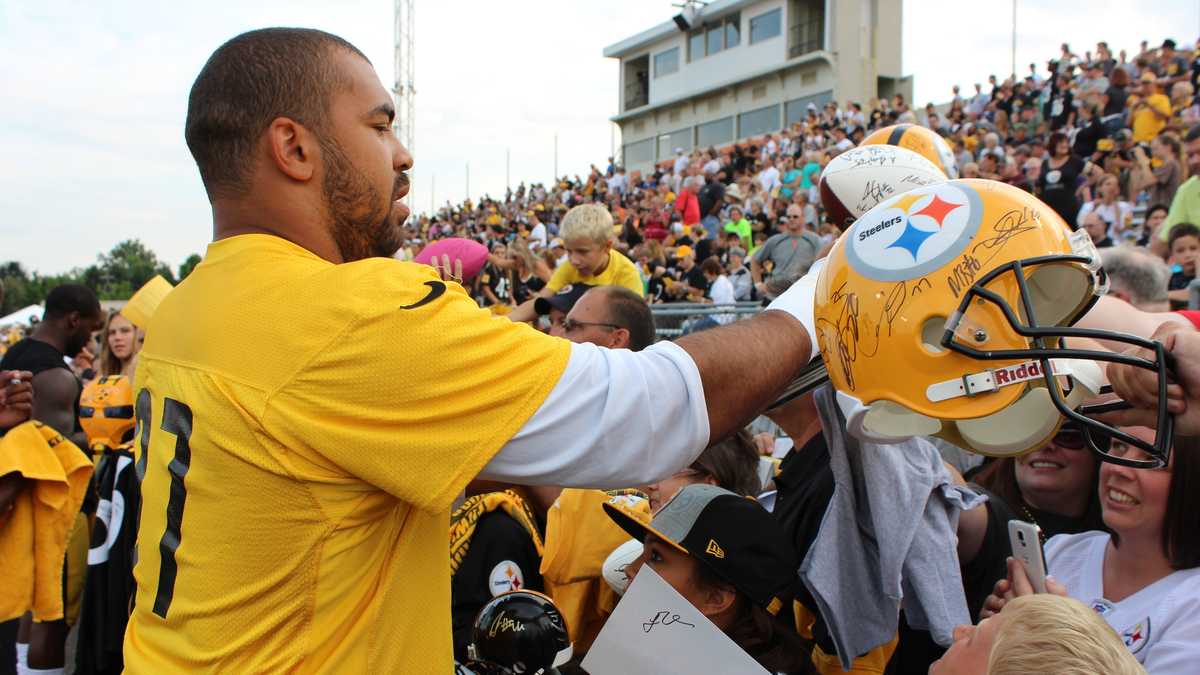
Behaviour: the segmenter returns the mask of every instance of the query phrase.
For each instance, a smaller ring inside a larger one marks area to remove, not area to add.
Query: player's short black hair
[[[330,58],[336,48],[344,49],[366,60],[361,51],[340,37],[319,30],[298,28],[268,28],[247,32],[230,39],[212,54],[197,77],[190,92],[185,127],[185,140],[196,162],[210,200],[219,195],[240,195],[246,192],[254,145],[272,120],[281,117],[290,118],[320,133],[326,130],[331,96],[346,81]]]
[[[627,330],[630,335],[629,349],[636,352],[646,348],[655,342],[655,328],[654,319],[649,307],[644,299],[629,289],[618,286],[603,286],[597,291],[606,293],[608,317],[610,322]]]
[[[1191,127],[1188,131],[1184,139],[1185,142],[1191,142],[1200,139],[1200,124],[1196,124]]]
[[[52,289],[47,295],[45,302],[44,320],[51,320],[64,317],[73,312],[77,312],[84,317],[97,317],[101,315],[101,308],[96,294],[88,287],[77,284],[63,284]]]
[[[1179,239],[1184,237],[1191,236],[1200,239],[1200,228],[1193,224],[1189,223],[1179,223],[1171,227],[1168,236],[1168,249],[1173,248],[1174,243]]]

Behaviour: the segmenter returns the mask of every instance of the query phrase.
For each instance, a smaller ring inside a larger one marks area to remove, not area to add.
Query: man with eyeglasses
[[[798,278],[804,275],[812,265],[822,247],[820,239],[816,234],[806,228],[804,210],[800,205],[794,203],[789,205],[786,212],[787,216],[783,231],[769,238],[754,254],[751,259],[751,275],[760,295],[764,297],[773,297],[768,288],[768,284],[772,281]],[[772,263],[769,275],[765,280],[763,273],[768,262]]]
[[[633,351],[640,351],[654,342],[655,332],[653,316],[645,301],[627,289],[615,286],[601,286],[590,289],[579,298],[562,323],[563,336],[575,343],[589,343],[613,349],[629,349]]]

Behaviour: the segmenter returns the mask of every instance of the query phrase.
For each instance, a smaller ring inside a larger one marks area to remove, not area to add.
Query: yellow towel
[[[38,422],[27,422],[10,430],[0,441],[0,476],[16,472],[31,482],[18,496],[13,509],[0,516],[0,580],[0,621],[16,618],[32,609],[34,621],[50,621],[64,618],[63,568],[69,534],[77,519],[93,467],[86,455],[76,446],[54,430]]]

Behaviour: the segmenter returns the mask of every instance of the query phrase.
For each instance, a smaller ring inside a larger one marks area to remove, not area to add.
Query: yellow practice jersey
[[[609,263],[599,275],[585,277],[579,274],[578,270],[568,260],[557,267],[546,287],[552,291],[557,292],[563,287],[569,284],[583,283],[595,286],[608,285],[622,286],[634,292],[639,296],[644,296],[644,286],[635,264],[624,255],[616,251],[610,251]]]
[[[443,283],[428,266],[379,258],[336,266],[279,237],[243,235],[214,243],[193,273],[163,301],[150,322],[136,377],[137,467],[144,491],[138,535],[137,598],[125,639],[125,667],[131,673],[234,672],[448,673],[452,667],[448,522],[452,500],[544,401],[565,367],[570,344],[480,310],[458,284]]]

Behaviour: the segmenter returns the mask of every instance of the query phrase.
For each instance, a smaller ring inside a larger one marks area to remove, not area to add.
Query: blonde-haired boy
[[[582,204],[571,209],[564,215],[558,235],[564,240],[568,259],[557,267],[548,283],[539,293],[539,298],[552,296],[567,285],[580,283],[596,286],[614,285],[629,289],[640,296],[644,296],[643,282],[634,263],[623,255],[612,251],[615,235],[613,218],[604,206],[597,204]],[[506,316],[515,321],[528,321],[535,318],[534,300],[530,299]]]

